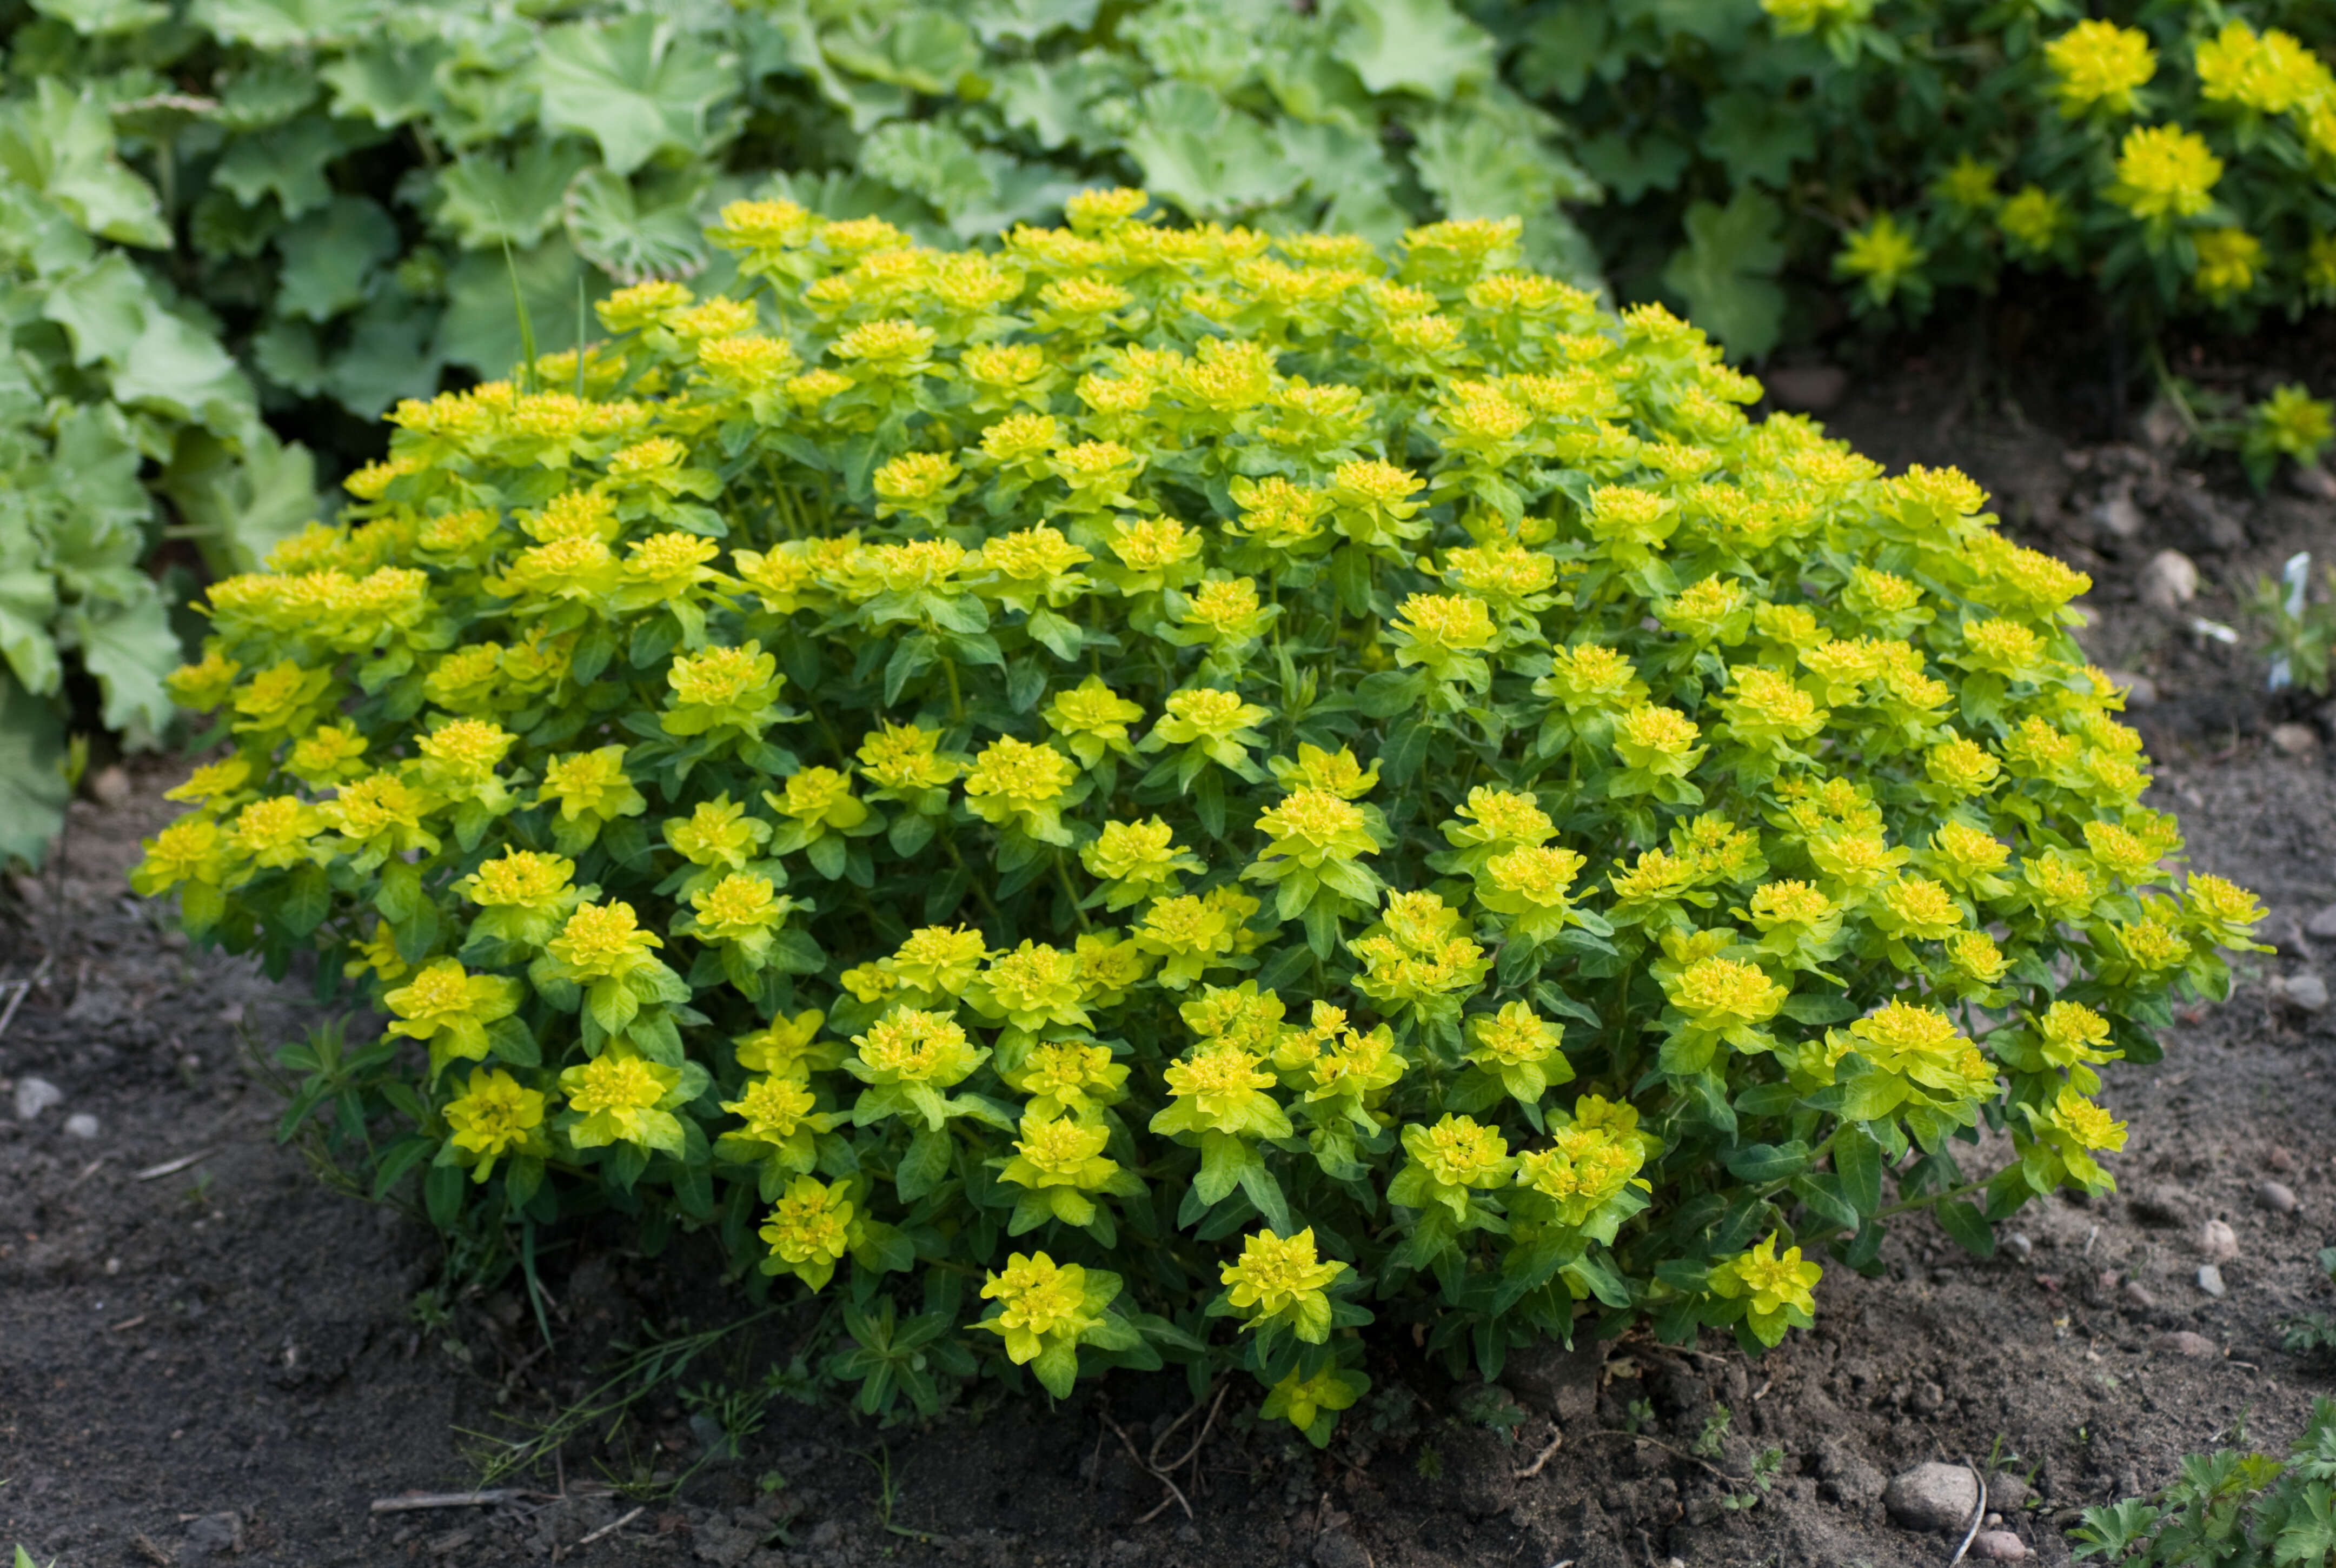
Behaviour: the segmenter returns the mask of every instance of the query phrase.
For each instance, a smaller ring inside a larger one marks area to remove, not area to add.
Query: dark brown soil
[[[683,1391],[751,1388],[800,1343],[810,1318],[782,1312],[723,1342],[638,1407],[610,1440],[577,1439],[556,1464],[504,1482],[535,1492],[499,1506],[370,1514],[373,1500],[473,1485],[484,1443],[581,1396],[620,1348],[739,1311],[685,1245],[655,1263],[592,1242],[545,1257],[557,1342],[550,1353],[510,1288],[458,1292],[450,1317],[415,1310],[445,1262],[423,1226],[327,1191],[272,1133],[279,1105],[248,1062],[316,1021],[300,994],[168,935],[122,883],[138,838],[169,817],[154,774],[114,810],[79,804],[62,879],[19,881],[15,925],[0,926],[1,981],[54,958],[0,1039],[0,1079],[46,1078],[65,1098],[27,1124],[0,1113],[0,1538],[74,1568],[246,1558],[287,1564],[692,1563],[826,1568],[875,1562],[1093,1565],[1475,1565],[1943,1563],[1956,1543],[1892,1525],[1878,1500],[1887,1477],[1922,1460],[1973,1461],[2029,1483],[2031,1502],[2002,1510],[2043,1563],[2063,1563],[2077,1508],[2162,1485],[2182,1454],[2245,1433],[2274,1446],[2336,1380],[2280,1349],[2282,1317],[2336,1307],[2314,1253],[2336,1236],[2336,1015],[2305,1016],[2275,1000],[2269,981],[2315,963],[2302,921],[2336,898],[2336,785],[2323,719],[2304,702],[2263,697],[2257,658],[2190,634],[2191,615],[2236,622],[2238,595],[2295,548],[2336,556],[2336,506],[2288,494],[2258,500],[2219,470],[2197,481],[2148,445],[2072,450],[2010,412],[1960,411],[1922,366],[1862,392],[1835,427],[1884,461],[1959,462],[1995,490],[2009,521],[2097,574],[2088,642],[2100,664],[2150,677],[2158,700],[2136,713],[2161,767],[2155,799],[2181,812],[2195,861],[2264,893],[2283,951],[2246,964],[2232,1003],[2184,1014],[2161,1066],[2112,1071],[2106,1099],[2133,1128],[2114,1201],[2039,1204],[1984,1263],[1918,1222],[1891,1240],[1882,1278],[1828,1271],[1816,1329],[1754,1361],[1717,1339],[1686,1354],[1629,1339],[1583,1358],[1527,1357],[1503,1378],[1523,1421],[1505,1435],[1480,1419],[1503,1403],[1452,1386],[1399,1342],[1381,1348],[1375,1395],[1326,1457],[1254,1419],[1255,1392],[1233,1388],[1192,1465],[1176,1472],[1192,1517],[1128,1454],[1181,1452],[1193,1430],[1182,1383],[1127,1378],[1055,1411],[1008,1400],[883,1430],[839,1408],[771,1399],[742,1459],[700,1462],[710,1429]],[[2199,600],[2170,613],[2136,599],[2143,567],[2170,547],[2203,569]],[[2220,1300],[2198,1285],[2197,1226],[2219,1216],[2237,1235]],[[1756,1455],[1784,1451],[1776,1485],[1750,1509],[1725,1507]],[[2294,756],[2269,744],[2273,726],[2302,722],[2322,744]],[[2265,1180],[2301,1199],[2292,1215],[2262,1205]],[[98,1118],[92,1138],[63,1130],[73,1114]],[[1729,1423],[1691,1458],[1723,1405]]]

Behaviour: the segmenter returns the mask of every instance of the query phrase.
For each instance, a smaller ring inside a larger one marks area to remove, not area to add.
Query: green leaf
[[[1660,130],[1650,130],[1635,139],[1618,128],[1588,138],[1576,144],[1575,154],[1591,175],[1621,202],[1632,202],[1650,190],[1668,190],[1676,183],[1693,158],[1690,148]]]
[[[63,667],[58,648],[48,628],[56,603],[54,574],[42,566],[0,571],[0,657],[4,657],[17,683],[34,694],[44,696],[55,694],[62,684]]]
[[[643,204],[629,183],[607,169],[589,169],[580,173],[569,183],[563,200],[566,231],[579,254],[620,282],[629,284],[650,278],[686,278],[705,268],[704,221],[696,210],[696,190],[687,189],[666,202]]]
[[[1809,1152],[1807,1145],[1796,1140],[1784,1144],[1754,1144],[1734,1150],[1725,1156],[1724,1163],[1730,1173],[1747,1183],[1761,1184],[1789,1177],[1806,1166]]]
[[[17,860],[36,864],[63,822],[68,790],[60,765],[63,757],[63,726],[55,708],[0,671],[0,866]]]
[[[863,172],[926,200],[949,221],[968,207],[994,200],[998,189],[991,170],[967,139],[950,127],[929,122],[898,122],[877,128],[861,144],[858,162]]]
[[[65,328],[75,365],[86,366],[102,362],[116,366],[125,362],[142,330],[152,299],[146,280],[124,254],[114,250],[48,284],[41,297],[41,315]]]
[[[1866,1133],[1854,1126],[1843,1126],[1835,1135],[1832,1154],[1834,1171],[1839,1179],[1844,1195],[1861,1214],[1872,1214],[1881,1204],[1882,1149]]]
[[[1794,163],[1815,155],[1814,122],[1802,107],[1779,93],[1739,91],[1718,94],[1705,105],[1705,126],[1698,144],[1700,151],[1727,168],[1732,184],[1739,186],[1756,180],[1780,190],[1790,185]]]
[[[1756,357],[1773,348],[1779,334],[1785,302],[1784,290],[1772,280],[1786,258],[1780,208],[1767,193],[1748,185],[1738,187],[1725,209],[1705,200],[1690,204],[1683,219],[1688,241],[1671,257],[1663,275],[1663,285],[1684,299],[1689,317],[1738,356]]]
[[[1146,89],[1137,102],[1134,129],[1126,137],[1125,151],[1142,170],[1144,185],[1153,194],[1196,218],[1217,218],[1282,200],[1299,186],[1304,176],[1255,117],[1231,108],[1209,90],[1190,83],[1165,82]]]
[[[449,304],[439,324],[433,352],[447,363],[462,365],[492,377],[508,375],[522,356],[518,317],[513,307],[511,276],[500,252],[466,255],[453,268],[448,283]],[[563,235],[533,249],[514,254],[511,259],[534,330],[538,353],[552,353],[573,346],[576,333],[577,286],[587,275],[585,265]],[[596,298],[606,294],[605,285],[594,285],[589,294]],[[597,322],[588,322],[588,328],[598,331]]]
[[[1103,50],[1093,50],[1046,65],[1031,60],[1013,63],[995,73],[991,101],[1010,128],[1025,132],[1048,151],[1072,146],[1099,152],[1117,146],[1118,135],[1106,125],[1103,112],[1109,104],[1134,94],[1138,80],[1125,56]]]
[[[1991,1258],[1996,1249],[1995,1232],[1977,1205],[1958,1201],[1938,1203],[1933,1211],[1941,1228],[1967,1251],[1980,1258]]]
[[[375,134],[349,122],[336,122],[321,114],[305,114],[286,126],[238,138],[212,170],[213,180],[247,207],[257,207],[272,196],[286,218],[292,219],[326,205],[335,195],[326,176],[327,165]]]
[[[1835,993],[1803,993],[1789,998],[1782,1005],[1781,1011],[1787,1017],[1805,1025],[1823,1026],[1840,1022],[1856,1016],[1859,1010],[1856,1005],[1844,996]]]
[[[302,219],[278,236],[277,244],[284,263],[273,305],[277,316],[326,322],[364,303],[374,269],[397,254],[402,241],[395,222],[383,207],[365,197],[342,195]]]
[[[375,22],[379,10],[375,0],[196,0],[190,18],[225,42],[248,44],[262,51],[277,51],[326,43],[354,41]]]
[[[54,77],[39,79],[30,98],[19,98],[0,112],[0,169],[52,200],[87,232],[122,243],[157,248],[168,248],[172,239],[153,190],[117,158],[112,116],[92,88],[84,86],[78,93]]]
[[[977,0],[966,12],[966,19],[983,44],[993,47],[1002,43],[1033,44],[1060,29],[1084,33],[1093,26],[1100,0]]]
[[[78,650],[83,667],[99,681],[104,723],[109,729],[126,734],[135,745],[156,745],[175,710],[161,680],[182,661],[184,654],[161,596],[149,582],[145,595],[132,605],[73,609],[62,622],[71,647]]]
[[[34,0],[34,10],[63,22],[84,37],[109,37],[135,33],[168,19],[170,7],[149,0]]]
[[[125,404],[147,408],[203,427],[217,435],[242,435],[256,429],[257,405],[253,391],[238,366],[209,333],[156,306],[148,309],[141,334],[112,378],[114,399]]]
[[[304,446],[283,443],[263,426],[255,428],[237,451],[219,440],[200,435],[181,438],[176,457],[162,476],[161,488],[192,528],[207,563],[216,575],[255,570],[275,545],[297,533],[318,514],[313,458]]]
[[[334,92],[333,112],[341,117],[364,119],[384,131],[441,112],[444,103],[435,86],[435,73],[453,57],[450,47],[433,39],[414,43],[378,42],[360,46],[317,67],[316,77]],[[540,140],[530,140],[529,148],[543,145]]]
[[[932,96],[955,95],[968,77],[977,78],[984,62],[971,30],[943,7],[912,6],[898,11],[874,28],[827,34],[820,41],[824,54],[836,66],[883,84]]]
[[[427,397],[437,390],[442,363],[432,340],[440,312],[435,308],[394,298],[376,299],[358,314],[346,346],[326,365],[323,384],[331,395],[360,416],[375,417],[402,397]]]
[[[1450,99],[1462,87],[1484,82],[1493,73],[1494,45],[1491,36],[1456,13],[1447,0],[1336,0],[1323,10],[1324,23],[1334,30],[1334,54],[1352,69],[1373,93],[1409,91],[1440,102]]]
[[[544,125],[592,138],[615,174],[628,175],[660,151],[673,150],[702,156],[708,149],[707,120],[711,110],[738,90],[734,59],[700,38],[685,34],[652,12],[641,12],[615,22],[570,24],[546,31],[538,46],[535,74]]]
[[[468,156],[442,171],[433,185],[437,206],[433,215],[465,249],[490,249],[507,242],[517,248],[532,248],[566,218],[561,200],[571,180],[591,163],[588,152],[566,139],[530,139],[511,160],[482,155]]]

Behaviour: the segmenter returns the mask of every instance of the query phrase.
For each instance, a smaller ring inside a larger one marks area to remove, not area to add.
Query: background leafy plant
[[[506,252],[517,267],[540,347],[564,347],[577,333],[579,297],[648,277],[729,276],[700,232],[719,204],[763,184],[832,216],[881,215],[927,240],[976,240],[1053,213],[1078,185],[1137,176],[1185,216],[1309,227],[1323,219],[1386,242],[1420,218],[1529,213],[1533,259],[1588,274],[1594,265],[1557,205],[1595,190],[1559,148],[1559,127],[1501,84],[1492,39],[1443,0],[1338,0],[1306,14],[1274,0],[987,0],[970,6],[864,0],[638,7],[605,1],[526,6],[454,0],[385,6],[372,0],[45,0],[7,25],[11,91],[23,122],[72,122],[105,174],[85,192],[94,230],[129,247],[211,312],[223,342],[256,371],[278,418],[330,441],[317,403],[370,420],[400,397],[431,394],[445,372],[500,375],[519,355]]]
[[[54,104],[16,107],[14,126],[0,130],[0,163],[36,144],[50,194],[0,178],[0,327],[10,351],[0,362],[0,862],[37,857],[62,821],[68,732],[102,727],[130,748],[158,745],[174,715],[161,681],[184,655],[166,597],[192,586],[191,564],[229,571],[253,567],[271,543],[315,514],[307,454],[280,443],[262,423],[249,381],[160,285],[101,240],[106,231],[144,233],[153,216],[132,177],[105,153],[104,120]],[[157,576],[155,556],[168,532],[190,543],[180,568]]]
[[[2107,307],[2145,334],[2175,315],[2204,315],[2246,326],[2263,309],[2292,314],[2336,301],[2336,79],[2312,48],[2325,45],[2325,9],[2307,0],[2191,6],[1940,0],[1704,0],[1680,5],[1659,0],[1484,0],[1471,11],[1502,39],[1507,79],[1573,127],[1576,156],[1608,195],[1584,219],[1609,275],[1627,298],[1661,294],[1740,354],[1756,355],[1822,323],[1830,296],[1845,287],[1856,309],[1920,317],[1937,289],[1990,290],[2014,268],[2097,278]],[[2145,223],[2112,195],[2124,139],[2138,125],[2180,126],[2202,137],[2224,164],[2209,202],[2169,223]],[[2047,50],[2088,17],[2136,30],[2155,50],[2154,71],[2129,109],[2104,102],[2068,115]],[[2282,28],[2319,69],[2300,71],[2292,101],[2274,112],[2204,91],[2197,60],[2234,23],[2259,37]],[[2242,282],[2201,268],[2201,247],[2260,244]]]
[[[2321,1397],[2285,1457],[2234,1447],[2185,1456],[2177,1478],[2158,1493],[2084,1510],[2083,1522],[2073,1534],[2077,1559],[2156,1568],[2271,1568],[2274,1565],[2324,1563],[2336,1559],[2336,1402]]]
[[[1758,386],[1660,307],[1613,317],[1586,291],[1512,268],[1523,225],[1475,219],[1415,229],[1392,258],[1358,239],[1131,222],[1140,191],[1076,196],[1069,230],[1018,230],[997,255],[925,250],[881,220],[822,221],[790,201],[735,203],[713,238],[738,257],[743,298],[649,282],[601,303],[606,338],[467,392],[399,405],[390,457],[350,478],[354,507],[209,591],[209,639],[172,687],[231,750],[198,772],[133,879],[204,936],[283,970],[311,948],[394,1022],[356,1050],[320,1035],[285,1063],[378,1194],[413,1173],[439,1222],[519,1230],[613,1212],[655,1252],[679,1225],[717,1238],[735,1278],[832,1291],[852,1345],[823,1363],[872,1409],[933,1409],[978,1370],[1066,1389],[1108,1365],[1247,1370],[1317,1443],[1365,1389],[1356,1331],[1376,1314],[1417,1323],[1436,1355],[1492,1378],[1515,1344],[1650,1318],[1673,1339],[1715,1325],[1764,1345],[1810,1321],[1818,1254],[1872,1269],[1888,1222],[1922,1209],[1981,1253],[1996,1220],[2064,1182],[2100,1190],[2124,1129],[2090,1100],[2101,1060],[2153,1059],[2173,994],[2222,994],[2257,906],[2227,882],[2167,872],[2179,829],[2144,807],[2139,742],[2064,629],[2083,576],[1997,536],[1967,478],[1920,470],[1892,479],[1797,419],[1747,420]],[[1988,1174],[1957,1163],[1984,1122],[2018,1154]]]

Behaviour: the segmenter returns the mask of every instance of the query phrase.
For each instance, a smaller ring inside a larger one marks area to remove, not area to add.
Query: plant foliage
[[[157,745],[174,713],[161,682],[185,654],[148,558],[162,539],[165,503],[217,571],[254,568],[268,546],[316,514],[307,454],[281,445],[261,423],[250,385],[202,327],[174,308],[164,291],[86,229],[149,216],[128,191],[137,181],[101,150],[106,125],[66,111],[41,128],[21,105],[13,130],[0,128],[0,163],[34,145],[49,173],[47,195],[0,177],[0,334],[10,351],[0,362],[0,863],[36,859],[62,821],[68,731],[102,726],[131,747]]]
[[[2336,1563],[2336,1401],[2317,1398],[2304,1429],[2285,1458],[2233,1447],[2184,1457],[2177,1478],[2160,1493],[2085,1510],[2083,1522],[2073,1534],[2077,1558],[2151,1568],[2279,1568]]]
[[[1747,420],[1758,386],[1659,306],[1614,317],[1571,285],[1512,268],[1521,226],[1481,219],[1415,229],[1391,258],[1359,239],[1149,226],[1133,190],[1074,198],[1070,230],[1017,229],[996,255],[926,250],[880,220],[822,221],[790,202],[736,203],[714,234],[751,283],[735,299],[648,282],[601,304],[606,338],[494,383],[397,408],[390,458],[351,480],[355,507],[209,593],[206,655],[173,680],[229,749],[196,774],[135,877],[205,938],[281,969],[313,946],[392,1021],[379,1046],[316,1062],[289,1121],[325,1112],[372,1150],[377,1193],[416,1168],[433,1215],[537,1222],[613,1209],[657,1248],[676,1224],[713,1233],[740,1274],[839,1293],[866,1405],[932,1407],[963,1376],[1026,1366],[1055,1394],[1101,1366],[1244,1367],[1318,1443],[1363,1388],[1355,1329],[1377,1313],[1418,1325],[1435,1352],[1492,1377],[1514,1344],[1649,1316],[1673,1339],[1718,1324],[1763,1345],[1809,1321],[1820,1255],[1872,1267],[1889,1215],[1925,1206],[1974,1251],[2029,1197],[2069,1182],[2099,1191],[2124,1130],[2090,1099],[2101,1061],[2153,1060],[2172,994],[2221,995],[2257,908],[2228,882],[2168,871],[2180,847],[2108,686],[2066,634],[2083,576],[2000,538],[1962,475],[1916,470],[1893,480],[1800,419]],[[1954,1152],[1984,1125],[2008,1133],[2009,1164],[1967,1174]]]
[[[2010,268],[2096,278],[2115,308],[2143,328],[2182,312],[2238,319],[2336,302],[2336,80],[2324,56],[2325,12],[2307,0],[2215,5],[2000,4],[1993,0],[1761,0],[1761,5],[1544,0],[1476,7],[1504,41],[1509,80],[1565,118],[1580,138],[1575,154],[1611,195],[1591,230],[1628,293],[1665,292],[1737,354],[1760,355],[1793,329],[1788,279],[1845,281],[1860,308],[1919,315],[1940,288],[1990,289]]]
[[[0,157],[11,172],[46,185],[107,239],[151,252],[177,286],[204,302],[275,399],[326,399],[370,421],[401,397],[433,394],[444,371],[499,375],[520,356],[505,253],[517,268],[540,348],[570,346],[579,296],[655,277],[728,287],[728,260],[701,236],[715,209],[760,182],[833,217],[882,216],[930,242],[993,240],[1011,224],[1053,217],[1079,184],[1138,176],[1186,216],[1312,228],[1321,219],[1387,242],[1420,219],[1528,212],[1533,259],[1593,270],[1557,204],[1595,190],[1558,149],[1558,126],[1499,83],[1491,37],[1441,0],[1338,0],[1305,14],[1277,0],[985,0],[970,5],[864,0],[639,8],[602,0],[541,7],[450,0],[389,5],[374,0],[44,0],[13,26],[9,73],[20,123],[73,128],[70,158]]]

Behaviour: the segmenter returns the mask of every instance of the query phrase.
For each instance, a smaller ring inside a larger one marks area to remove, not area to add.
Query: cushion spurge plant
[[[2151,1059],[2175,994],[2222,995],[2257,909],[2229,883],[2184,873],[2117,693],[2068,637],[2083,576],[2000,538],[1968,479],[1919,469],[1891,478],[1800,418],[1748,419],[1759,389],[1684,322],[1513,268],[1514,221],[1416,228],[1392,256],[1354,239],[1144,223],[1140,192],[1096,190],[987,255],[921,249],[880,220],[822,221],[784,201],[734,205],[712,238],[738,256],[743,298],[647,283],[607,301],[600,342],[394,413],[391,456],[349,481],[355,504],[209,594],[209,641],[178,689],[221,714],[217,745],[138,874],[206,938],[282,969],[310,947],[391,1020],[392,1038],[309,1086],[346,1135],[370,1125],[377,1188],[418,1167],[432,1213],[485,1232],[612,1210],[655,1251],[676,1225],[708,1236],[745,1286],[841,1292],[866,1402],[934,1405],[963,1376],[1033,1374],[1056,1395],[1106,1366],[1245,1369],[1318,1444],[1363,1390],[1361,1326],[1390,1317],[1486,1375],[1533,1337],[1728,1326],[1756,1345],[1810,1322],[1823,1267],[1873,1268],[1889,1216],[1930,1206],[1963,1242],[2060,1183],[2104,1189],[2123,1131],[2096,1103],[2100,1061]]]

